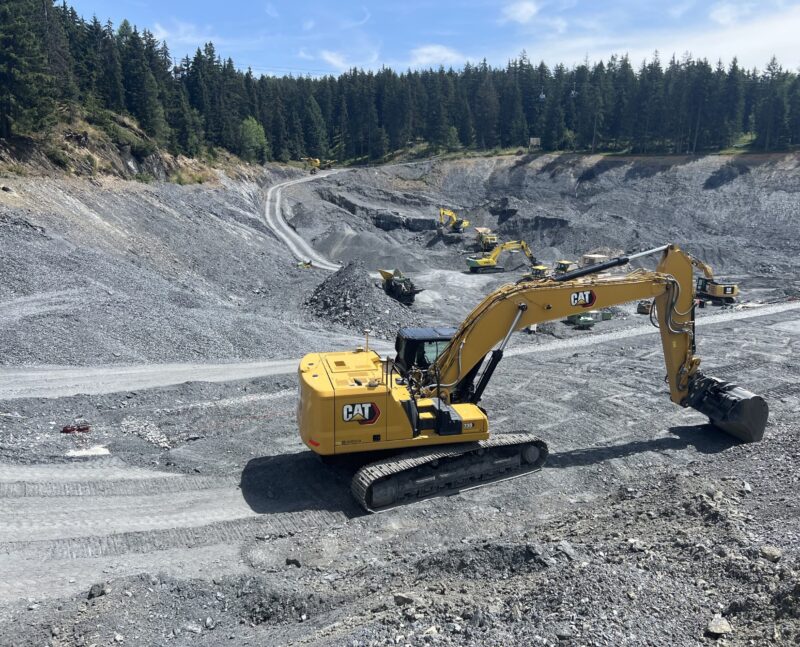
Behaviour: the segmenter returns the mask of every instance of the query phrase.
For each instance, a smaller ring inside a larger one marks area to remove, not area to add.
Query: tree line
[[[391,152],[424,142],[436,148],[488,150],[528,146],[531,137],[539,138],[543,150],[611,151],[693,153],[725,149],[749,133],[754,148],[767,151],[800,145],[800,77],[772,59],[764,70],[742,69],[735,59],[726,65],[688,56],[662,62],[657,55],[635,68],[627,56],[613,56],[607,61],[574,66],[534,64],[525,52],[504,67],[467,63],[459,70],[441,68],[398,72],[385,68],[375,72],[353,69],[336,77],[271,76],[238,70],[230,58],[222,59],[211,42],[179,62],[173,60],[166,43],[124,21],[118,26],[80,17],[72,7],[49,0],[4,0],[0,8],[0,139],[44,130],[78,107],[91,123],[109,124],[109,114],[131,114],[152,141],[174,153],[195,156],[219,146],[252,161],[300,159],[305,156],[342,160],[381,159]]]

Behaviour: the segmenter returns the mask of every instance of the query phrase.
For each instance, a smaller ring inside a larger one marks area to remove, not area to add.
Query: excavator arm
[[[763,399],[740,388],[701,374],[698,370],[700,359],[694,355],[694,298],[693,267],[698,263],[674,244],[632,256],[625,256],[551,278],[524,281],[502,287],[488,295],[467,317],[438,358],[427,370],[418,389],[423,396],[437,397],[447,402],[478,402],[503,354],[512,333],[527,326],[565,317],[589,309],[596,309],[636,300],[654,299],[657,323],[660,331],[671,401],[682,406],[690,406],[708,415],[714,424],[744,440],[758,440],[762,437],[767,417],[767,406]],[[633,258],[659,252],[663,254],[655,271],[639,269],[622,276],[591,276],[609,268],[625,264]]]

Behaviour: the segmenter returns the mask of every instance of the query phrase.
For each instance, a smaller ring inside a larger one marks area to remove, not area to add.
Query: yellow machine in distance
[[[706,277],[697,277],[696,288],[698,298],[718,304],[729,304],[734,303],[739,295],[739,289],[738,284],[717,282]]]
[[[476,243],[479,249],[485,252],[493,250],[499,242],[497,234],[492,233],[491,229],[487,227],[479,227],[475,226],[476,236]]]
[[[298,369],[300,388],[297,419],[301,438],[309,449],[324,456],[392,450],[394,455],[363,466],[352,479],[351,491],[362,506],[373,511],[403,502],[540,468],[548,454],[545,442],[529,433],[490,435],[489,416],[479,404],[513,332],[538,323],[559,319],[581,312],[644,299],[654,299],[671,401],[683,407],[691,407],[707,416],[713,425],[745,442],[761,440],[769,413],[765,399],[733,384],[701,374],[694,341],[694,259],[673,244],[582,268],[556,277],[520,281],[500,287],[486,296],[456,329],[428,328],[401,329],[396,340],[396,359],[383,358],[366,348],[348,352],[311,353],[302,358]],[[649,254],[661,254],[657,268],[598,278],[595,274]]]
[[[560,260],[555,263],[554,272],[556,274],[562,274],[567,272],[576,264],[572,261],[568,260]]]
[[[441,232],[454,233],[462,234],[470,226],[470,221],[458,217],[455,212],[450,209],[441,207],[439,210],[439,228]]]
[[[307,164],[310,169],[310,174],[316,174],[319,169],[324,169],[322,170],[331,169],[336,160],[321,160],[318,158],[308,157],[304,157],[300,159]]]
[[[474,273],[505,272],[505,267],[498,265],[498,260],[501,254],[505,251],[522,251],[528,259],[532,265],[536,265],[536,260],[531,250],[525,241],[509,241],[497,245],[491,252],[478,256],[473,256],[467,257],[467,265],[470,271]]]

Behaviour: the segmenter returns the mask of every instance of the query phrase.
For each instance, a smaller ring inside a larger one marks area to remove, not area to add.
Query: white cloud
[[[342,72],[347,70],[351,67],[348,63],[345,56],[339,52],[336,52],[328,50],[322,50],[320,53],[320,58],[338,71]]]
[[[645,59],[651,59],[654,51],[659,50],[662,63],[666,63],[674,53],[679,57],[688,51],[696,58],[706,58],[713,63],[719,59],[728,62],[736,55],[741,66],[763,68],[774,54],[787,69],[794,69],[800,66],[800,52],[797,47],[797,35],[800,31],[800,5],[796,5],[768,14],[751,17],[747,22],[726,25],[714,24],[689,30],[684,26],[645,30],[634,33],[617,31],[608,27],[601,33],[569,38],[547,40],[547,63],[580,64],[586,57],[591,61],[607,60],[611,54],[628,53],[634,66]],[[537,43],[514,43],[513,57],[522,47],[530,51],[537,51]]]
[[[418,47],[410,51],[411,58],[409,64],[413,67],[419,67],[445,65],[454,65],[463,63],[467,58],[458,51],[443,45],[437,44],[431,44]]]
[[[278,18],[279,14],[275,6],[271,2],[267,2],[265,6],[265,13],[272,18]]]
[[[297,53],[297,57],[304,60],[315,60],[315,57],[307,52],[305,48],[301,48]]]
[[[539,7],[536,3],[529,0],[525,0],[512,3],[504,7],[502,11],[501,22],[515,22],[521,24],[527,24],[534,18],[539,11]]]
[[[307,20],[303,22],[302,27],[303,31],[309,31],[313,29],[315,25],[316,24],[314,20]]]
[[[153,30],[154,37],[160,41],[165,41],[171,47],[175,45],[192,46],[198,46],[212,41],[217,45],[226,41],[213,33],[209,27],[202,28],[195,24],[177,21],[171,28],[165,27],[159,23],[155,23]]]
[[[719,2],[712,6],[709,17],[712,21],[724,26],[736,24],[740,19],[750,15],[755,5],[748,3],[726,2]]]
[[[352,21],[348,20],[341,23],[341,29],[351,29],[363,26],[371,19],[371,14],[367,8],[362,6],[362,10],[364,13],[361,19],[356,20]]]

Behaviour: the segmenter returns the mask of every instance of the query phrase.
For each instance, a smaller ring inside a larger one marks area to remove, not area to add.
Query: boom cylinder
[[[670,246],[664,245],[656,248],[633,254],[616,257],[603,262],[584,267],[553,277],[553,281],[562,282],[582,277],[587,275],[601,272],[607,269],[624,265],[634,259],[664,251]]]

